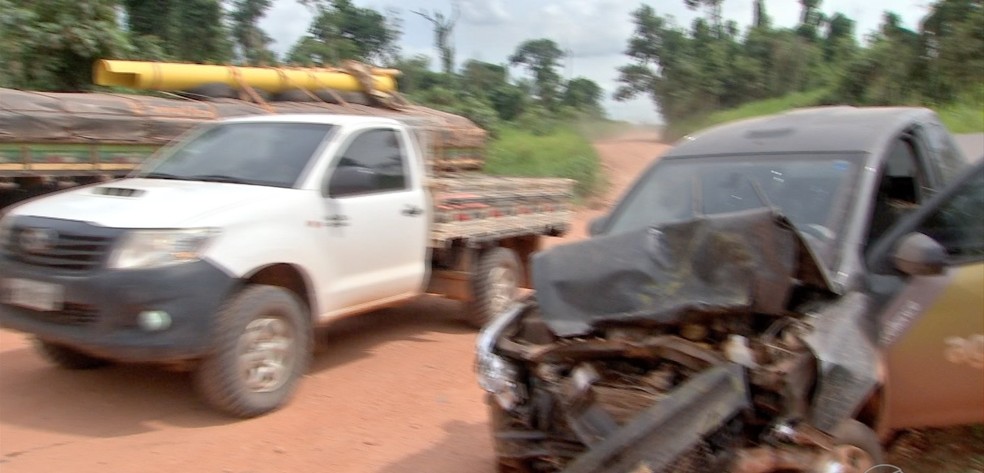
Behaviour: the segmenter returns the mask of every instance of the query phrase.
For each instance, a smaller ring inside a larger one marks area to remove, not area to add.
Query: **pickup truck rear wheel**
[[[196,386],[206,402],[220,411],[236,417],[246,418],[258,416],[274,410],[286,403],[306,369],[311,352],[312,336],[308,318],[302,304],[294,294],[284,288],[262,285],[252,285],[232,296],[217,314],[214,328],[215,338],[212,352],[203,359],[195,373]]]
[[[496,316],[505,311],[518,297],[521,265],[517,256],[512,250],[500,247],[486,249],[480,254],[478,263],[472,277],[472,299],[468,304],[465,321],[477,327],[482,327]]]
[[[46,341],[41,339],[35,339],[35,345],[39,353],[50,362],[62,368],[73,370],[83,370],[99,368],[111,363],[107,360],[90,355],[63,345]]]

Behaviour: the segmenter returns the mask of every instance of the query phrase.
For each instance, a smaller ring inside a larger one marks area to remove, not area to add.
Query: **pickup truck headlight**
[[[487,354],[478,359],[476,370],[480,386],[486,391],[490,393],[502,408],[509,411],[526,399],[525,387],[519,381],[519,373],[515,365],[494,354]]]
[[[201,229],[164,230],[137,230],[131,231],[124,235],[109,260],[109,267],[115,269],[131,269],[160,267],[188,262],[198,261],[207,244],[219,233],[216,229],[203,228]]]
[[[526,400],[527,395],[525,386],[520,380],[520,375],[518,367],[504,358],[494,353],[494,346],[506,327],[524,311],[526,304],[516,304],[505,313],[499,316],[481,331],[476,342],[476,372],[479,384],[484,390],[491,394],[499,405],[504,409],[509,411]]]

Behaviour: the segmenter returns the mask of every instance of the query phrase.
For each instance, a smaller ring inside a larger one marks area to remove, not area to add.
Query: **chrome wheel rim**
[[[289,323],[278,317],[263,317],[250,322],[239,339],[239,369],[244,385],[253,392],[269,392],[279,389],[289,380],[294,361],[291,348],[294,342],[294,333]]]
[[[491,287],[490,307],[491,315],[495,316],[505,311],[515,299],[515,295],[517,291],[517,278],[514,272],[509,267],[503,266],[497,266],[490,271],[490,289]]]

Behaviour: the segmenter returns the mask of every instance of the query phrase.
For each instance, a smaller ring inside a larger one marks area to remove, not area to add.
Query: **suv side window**
[[[398,131],[390,129],[376,129],[363,132],[354,138],[342,153],[333,172],[336,173],[340,170],[347,167],[371,172],[375,178],[372,193],[396,191],[407,189],[408,185],[407,172],[407,160]]]
[[[962,184],[950,198],[923,221],[917,230],[931,237],[944,246],[953,263],[963,263],[984,260],[984,172],[978,172],[976,176]]]
[[[884,232],[904,216],[914,210],[923,199],[923,187],[926,183],[919,166],[916,148],[910,137],[906,135],[895,140],[885,165],[881,172],[881,178],[870,223],[866,246],[870,247]]]

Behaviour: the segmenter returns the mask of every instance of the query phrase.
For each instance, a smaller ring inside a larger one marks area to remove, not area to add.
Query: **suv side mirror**
[[[608,215],[602,215],[591,220],[588,225],[588,232],[589,236],[595,236],[601,233],[604,228],[608,222]]]
[[[911,276],[927,276],[941,274],[946,265],[947,253],[944,247],[935,240],[924,234],[916,232],[909,234],[903,238],[893,254],[894,266],[900,271]]]
[[[378,174],[369,168],[360,166],[340,166],[335,169],[327,185],[327,195],[331,197],[342,197],[367,193],[372,192],[378,189]]]

